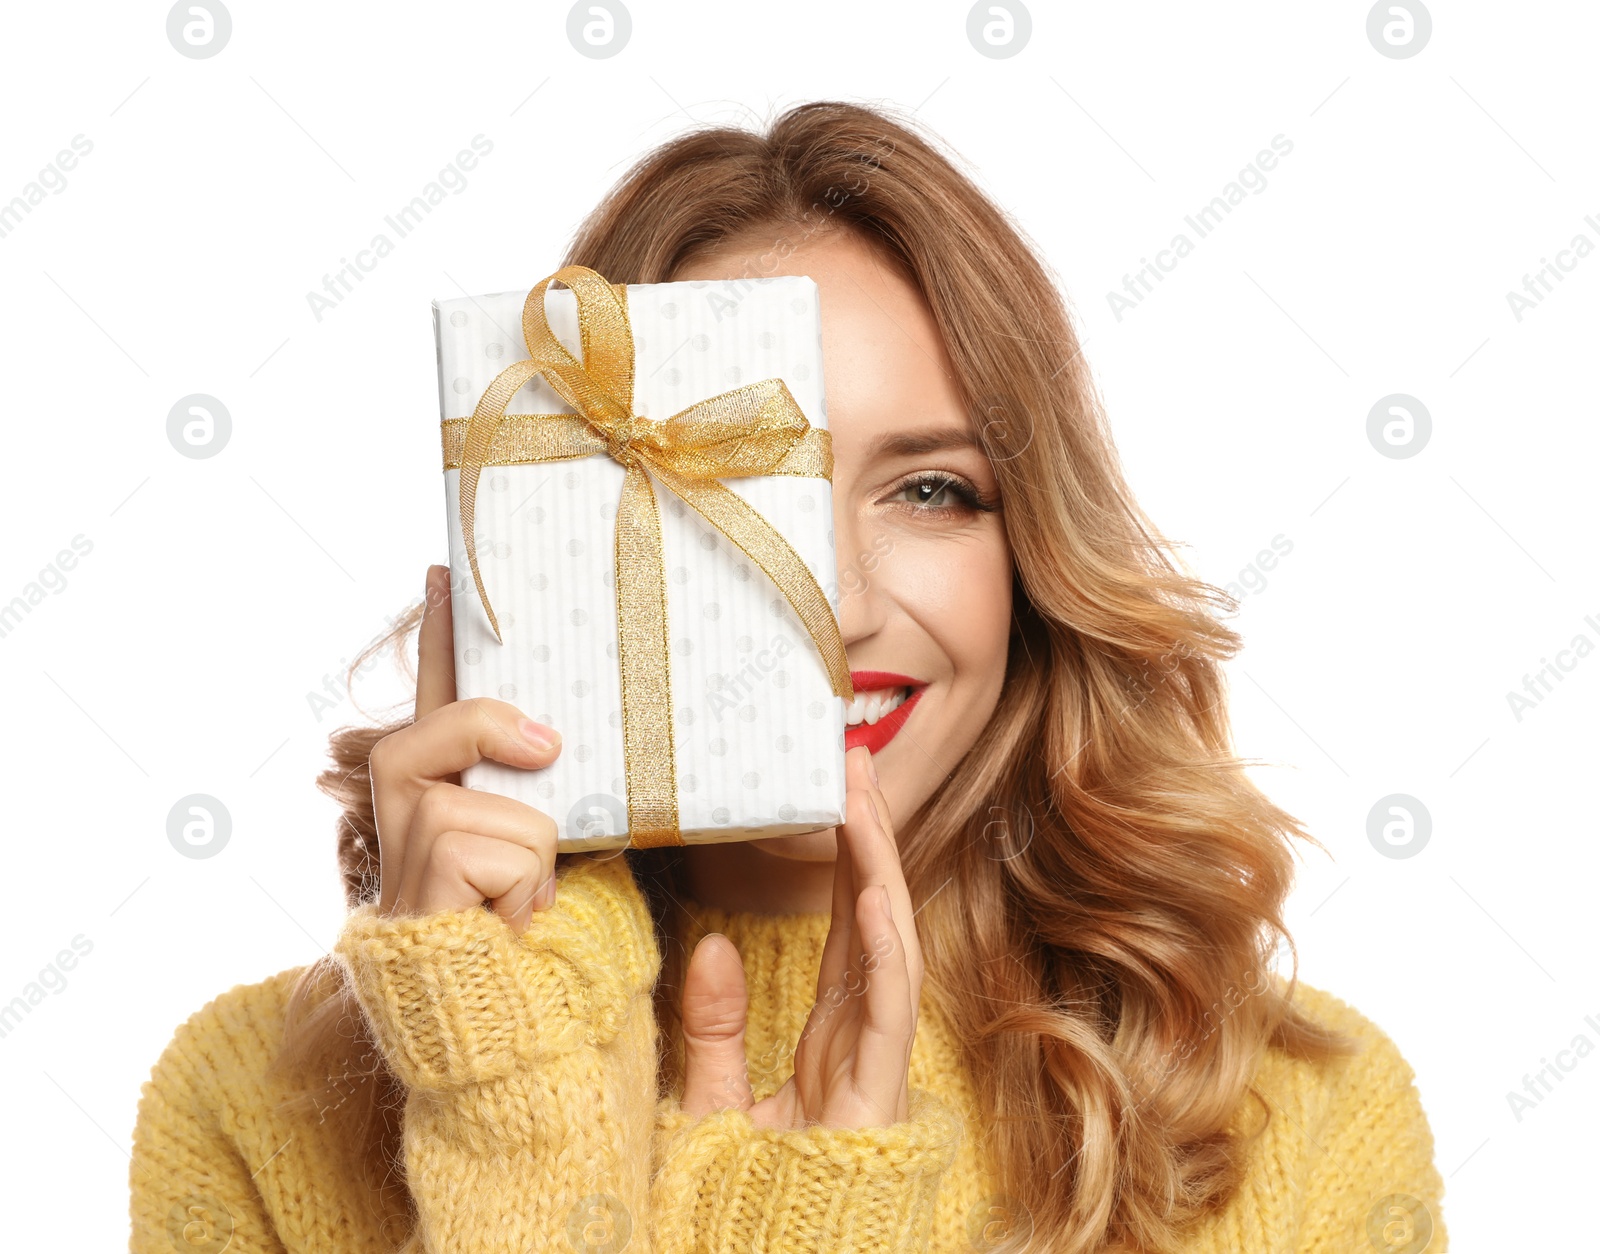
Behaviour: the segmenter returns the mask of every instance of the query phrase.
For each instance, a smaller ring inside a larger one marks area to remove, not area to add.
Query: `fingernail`
[[[554,871],[548,878],[535,895],[532,907],[536,910],[543,910],[549,908],[553,903],[556,885]]]
[[[528,719],[522,719],[518,726],[519,733],[527,743],[537,750],[544,751],[554,748],[560,735],[553,729]]]
[[[879,779],[870,749],[867,752],[867,769],[869,777],[876,788],[879,784]]]

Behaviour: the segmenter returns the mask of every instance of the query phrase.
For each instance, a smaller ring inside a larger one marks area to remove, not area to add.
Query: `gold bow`
[[[523,332],[529,357],[506,368],[486,387],[471,418],[443,421],[444,467],[460,466],[460,526],[477,591],[498,641],[502,637],[479,569],[474,530],[475,493],[483,466],[567,459],[605,453],[627,468],[613,534],[629,840],[634,848],[684,844],[679,830],[671,712],[664,559],[652,474],[701,514],[760,566],[782,592],[820,651],[834,693],[850,701],[854,692],[834,610],[810,571],[779,532],[717,478],[777,474],[832,478],[831,438],[825,429],[813,428],[782,380],[771,378],[723,392],[658,422],[633,414],[634,342],[626,306],[626,285],[612,285],[592,269],[568,265],[534,286],[524,303]],[[575,294],[583,360],[577,362],[550,330],[545,313],[545,293],[551,282],[563,282]],[[577,414],[505,414],[513,394],[539,375]]]

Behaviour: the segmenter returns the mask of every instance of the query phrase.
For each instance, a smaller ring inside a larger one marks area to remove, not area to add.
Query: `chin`
[[[747,842],[765,853],[778,857],[802,861],[832,862],[837,857],[838,845],[835,827],[822,830],[781,837],[761,838]]]

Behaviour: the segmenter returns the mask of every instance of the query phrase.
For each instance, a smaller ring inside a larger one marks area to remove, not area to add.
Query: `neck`
[[[729,912],[744,912],[771,915],[830,912],[832,907],[835,839],[833,828],[822,832],[758,840],[686,845],[682,853],[683,886],[694,901]]]

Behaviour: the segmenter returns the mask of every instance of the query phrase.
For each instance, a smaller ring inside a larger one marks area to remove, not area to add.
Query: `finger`
[[[685,1057],[685,1085],[681,1108],[695,1116],[730,1107],[748,1111],[753,1103],[744,1044],[748,1005],[744,971],[738,950],[727,937],[714,933],[702,938],[691,956],[685,977],[681,1015]]]
[[[430,564],[425,581],[424,611],[419,636],[418,674],[415,715],[418,720],[434,710],[456,700],[455,673],[449,567]]]
[[[430,839],[447,830],[469,831],[518,844],[540,855],[547,872],[553,868],[558,838],[556,823],[548,814],[514,798],[440,781],[429,786],[419,799],[408,835],[409,840]]]
[[[848,801],[851,790],[866,780],[863,755],[852,750],[846,757],[847,804],[845,822],[836,829],[836,850],[830,925],[819,964],[817,994],[819,1003],[831,988],[842,988],[842,978],[856,948],[854,937],[854,905],[857,895],[853,860],[849,855],[850,840],[845,828],[851,822]]]
[[[443,910],[467,910],[479,905],[486,899],[501,903],[493,908],[520,932],[526,930],[526,920],[542,869],[539,857],[521,845],[471,832],[452,831],[441,834],[430,846],[428,867],[413,899],[402,896],[400,908],[406,912],[427,913]]]
[[[868,788],[846,784],[846,822],[841,828],[844,843],[839,855],[851,863],[855,892],[847,908],[853,910],[861,892],[880,885],[891,890],[891,905],[899,905],[897,890],[904,895],[906,910],[900,917],[909,919],[909,892],[905,889],[903,873],[897,851],[882,825]]]
[[[423,790],[432,783],[449,780],[469,765],[488,759],[531,770],[549,765],[561,751],[559,733],[525,718],[516,705],[488,698],[473,698],[441,706],[412,724],[386,736],[374,746],[370,759],[378,833],[405,831],[409,826],[410,810]]]
[[[856,894],[880,884],[889,890],[892,915],[898,924],[906,945],[908,966],[915,987],[920,988],[922,965],[920,946],[914,927],[914,911],[897,847],[891,835],[879,821],[879,810],[871,798],[870,780],[864,787],[851,787],[847,781],[846,810],[851,819],[843,829],[854,868]]]
[[[755,1128],[796,1129],[804,1125],[804,1107],[798,1091],[795,1077],[791,1075],[775,1093],[754,1103],[747,1111]]]
[[[453,781],[463,767],[487,758],[532,769],[550,764],[560,751],[560,739],[553,730],[522,720],[520,710],[508,703],[481,698],[449,703],[377,742],[370,755],[370,771],[381,864],[385,869],[381,896],[387,908],[409,866],[415,887],[415,860],[406,849],[417,805],[430,788],[439,783]],[[526,725],[529,734],[555,738],[555,748],[539,748],[519,730]]]
[[[893,840],[894,830],[891,812],[885,795],[880,784],[873,776],[875,762],[866,746],[858,746],[869,764],[864,771],[867,781],[866,786],[873,801],[880,824]]]
[[[531,806],[501,795],[466,788],[445,781],[429,785],[418,800],[406,834],[395,896],[415,900],[425,875],[429,874],[433,843],[446,832],[468,832],[516,844],[534,854],[539,865],[534,888],[541,886],[556,866],[558,835],[554,819]],[[516,902],[516,909],[529,903]]]
[[[892,815],[886,796],[877,780],[873,778],[875,763],[868,750],[862,745],[860,752],[863,759],[862,786],[872,803],[878,824],[886,836],[896,862],[900,862],[900,852],[894,829]]]
[[[793,1076],[789,1077],[771,1097],[764,1097],[749,1109],[750,1122],[759,1128],[778,1128],[784,1131],[805,1126],[805,1104],[800,1097],[800,1092]]]
[[[873,1109],[882,1112],[889,1123],[904,1117],[910,1053],[915,1030],[915,1016],[906,961],[906,948],[890,912],[888,890],[880,885],[862,892],[855,906],[860,934],[868,941],[861,957],[865,986],[855,1045],[854,1076],[857,1088]]]

